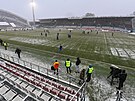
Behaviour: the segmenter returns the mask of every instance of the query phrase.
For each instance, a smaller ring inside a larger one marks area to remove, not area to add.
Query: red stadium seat
[[[71,88],[66,88],[65,91],[67,91],[67,92],[72,94],[72,92],[73,92]]]
[[[61,85],[60,85],[57,87],[61,90],[65,90],[65,87]]]
[[[66,94],[63,93],[59,93],[58,96],[59,97],[62,99],[66,99]]]
[[[39,87],[41,87],[41,83],[39,81],[35,80],[35,84]]]
[[[50,80],[48,80],[45,82],[51,85],[52,84]]]
[[[77,94],[76,93],[76,91],[74,89],[72,93],[73,94],[76,94],[76,96],[79,97],[80,95],[79,91]]]
[[[66,100],[66,101],[70,101],[72,98],[72,96],[68,96]],[[76,98],[75,98],[71,101],[76,101]]]
[[[36,85],[36,83],[32,80],[29,81],[33,84]]]
[[[27,75],[31,76],[31,73],[27,72]]]
[[[41,81],[45,82],[47,81],[43,78],[41,78]]]
[[[20,74],[16,72],[15,75],[20,76]]]
[[[30,82],[29,78],[25,77],[25,81],[26,79],[29,83]]]
[[[72,94],[76,94],[76,92],[77,91],[73,90]]]
[[[54,95],[58,95],[59,91],[55,89],[51,89],[50,92],[51,93]]]
[[[80,95],[80,93],[76,93],[78,94],[75,96],[79,97]]]
[[[48,92],[50,91],[50,88],[47,86],[43,86],[43,89]]]
[[[56,87],[57,88],[58,87],[57,83],[53,82],[52,81],[52,86]]]
[[[39,76],[35,76],[36,79],[40,80],[40,77]]]

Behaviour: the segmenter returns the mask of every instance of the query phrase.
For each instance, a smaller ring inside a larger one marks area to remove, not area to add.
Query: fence
[[[85,92],[86,86],[86,82],[84,82],[77,92],[75,94],[71,99],[70,101],[73,101],[76,96],[79,92],[82,92],[80,96],[81,100],[80,98],[80,101],[85,101]],[[78,99],[77,98],[77,100],[78,100]]]

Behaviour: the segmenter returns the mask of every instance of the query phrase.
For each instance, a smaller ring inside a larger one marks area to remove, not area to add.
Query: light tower
[[[35,28],[36,27],[35,24],[35,11],[34,13],[35,5],[36,5],[34,1],[35,0],[32,0],[31,3],[32,9],[33,21],[33,27]]]

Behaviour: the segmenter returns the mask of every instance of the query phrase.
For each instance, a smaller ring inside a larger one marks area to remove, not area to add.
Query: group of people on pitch
[[[125,81],[127,77],[127,74],[125,70],[123,69],[121,69],[115,66],[111,65],[110,68],[111,69],[110,74],[107,78],[111,78],[110,84],[113,85],[115,77],[118,81],[118,87],[115,87],[119,90],[121,90],[123,88],[123,84]],[[82,84],[85,80],[85,74],[87,75],[86,82],[89,82],[91,80],[91,76],[94,69],[93,65],[89,65],[86,72],[86,69],[82,69],[80,72],[79,66],[81,62],[81,59],[80,61],[79,56],[76,61],[76,73],[80,73],[80,79],[79,84]],[[60,65],[60,64],[56,59],[55,62],[54,61],[52,68],[51,66],[51,70],[54,70],[54,74],[57,74],[58,76],[58,69]],[[71,73],[71,65],[72,65],[70,60],[69,58],[65,61],[65,65],[67,73]]]
[[[122,69],[119,68],[114,65],[112,65],[111,67],[110,65],[111,72],[110,70],[110,75],[106,78],[110,78],[111,76],[111,80],[110,84],[113,85],[114,81],[114,79],[117,79],[118,81],[118,87],[116,87],[116,89],[121,90],[123,88],[123,84],[125,81],[127,77],[127,75],[126,70]]]
[[[86,72],[86,69],[82,69],[80,72],[79,66],[81,62],[82,61],[78,58],[80,57],[77,57],[76,62],[76,69],[75,73],[80,73],[80,79],[78,83],[81,84],[84,82],[85,82],[85,73],[87,75],[86,82],[89,82],[91,80],[91,76],[94,69],[92,65],[89,65]],[[58,75],[58,69],[60,65],[61,64],[57,61],[59,60],[55,60],[55,61],[51,67],[51,70],[55,71],[54,72],[54,74]],[[72,64],[69,58],[65,61],[65,69],[66,67],[67,74],[71,74],[71,68]]]

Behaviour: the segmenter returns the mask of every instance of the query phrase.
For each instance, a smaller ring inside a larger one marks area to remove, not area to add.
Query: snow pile
[[[21,55],[21,59],[34,64],[44,67],[46,67],[46,65],[51,66],[48,64],[45,63],[47,62],[43,62],[36,58],[32,56],[32,54],[26,52],[22,52]],[[12,57],[18,58],[17,54],[14,53],[16,52],[8,50],[0,49],[0,52],[6,54],[10,56],[14,56]]]
[[[110,83],[111,82],[109,82],[104,78],[100,78],[100,79],[96,77],[92,79],[90,83],[92,84],[88,84],[88,85],[87,87],[92,91],[88,91],[92,93],[89,93],[89,96],[91,96],[94,98],[90,98],[91,100],[98,101],[116,101],[117,97],[116,91],[117,93],[116,86],[118,85],[115,85],[111,86]],[[134,97],[135,91],[135,89],[126,84],[127,85],[124,85],[121,101],[135,101],[135,95]]]
[[[34,44],[41,45],[45,45],[49,43],[50,43],[50,41],[46,39],[40,40],[42,39],[35,39],[31,38],[33,39],[29,38],[17,37],[13,37],[15,38],[10,38],[10,40],[13,40],[26,43]]]
[[[129,33],[129,35],[135,35],[135,32],[131,32],[133,33]]]

